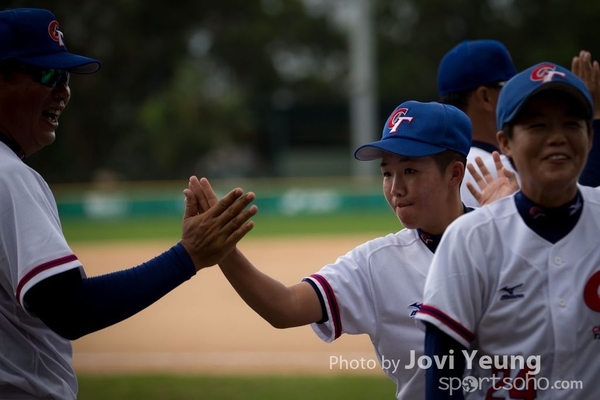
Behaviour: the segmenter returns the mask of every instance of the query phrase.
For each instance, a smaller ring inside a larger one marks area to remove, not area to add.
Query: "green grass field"
[[[118,377],[104,376],[79,376],[79,400],[138,400],[187,400],[198,399],[221,400],[278,400],[282,399],[291,400],[335,400],[394,399],[395,387],[392,381],[383,376],[379,377],[353,376],[317,376],[313,377],[303,376],[244,376],[238,377],[210,376],[160,375],[132,376],[123,375]]]
[[[255,215],[255,227],[250,236],[308,235],[369,233],[375,237],[398,231],[401,227],[400,223],[391,212],[382,212],[311,215],[288,217],[269,215]],[[82,241],[87,241],[165,239],[176,239],[180,237],[181,231],[181,221],[177,218],[168,218],[163,217],[155,219],[100,220],[62,220],[64,235],[69,242]]]

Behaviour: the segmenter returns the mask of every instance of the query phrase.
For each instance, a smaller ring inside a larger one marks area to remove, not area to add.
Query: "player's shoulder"
[[[34,170],[17,157],[12,152],[5,154],[7,148],[3,146],[0,150],[0,186],[1,190],[5,195],[14,192],[19,192],[20,190],[31,191],[38,187],[47,187],[47,185],[43,178]]]
[[[419,241],[419,237],[415,230],[405,228],[395,233],[390,233],[384,236],[369,240],[356,248],[365,252],[370,253],[381,251],[393,247],[410,247]]]
[[[461,216],[452,222],[446,230],[455,230],[459,229],[463,230],[476,231],[486,229],[488,225],[496,223],[507,218],[516,218],[518,215],[514,200],[514,193],[513,195],[505,197],[483,207],[479,207]]]
[[[591,187],[578,185],[579,189],[585,202],[591,205],[596,205],[600,206],[600,187]]]

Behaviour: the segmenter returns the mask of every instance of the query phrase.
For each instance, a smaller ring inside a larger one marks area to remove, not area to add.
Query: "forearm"
[[[431,324],[427,323],[426,326],[425,349],[424,348],[425,355],[431,359],[440,359],[454,355],[456,362],[453,369],[448,362],[443,368],[438,368],[436,363],[426,371],[426,400],[462,400],[464,397],[461,385],[452,385],[457,382],[462,382],[462,378],[465,368],[465,361],[461,351],[466,348],[459,343]],[[449,386],[454,389],[450,390]]]
[[[155,258],[136,267],[96,277],[82,279],[78,270],[72,270],[44,280],[33,287],[26,295],[26,304],[44,323],[61,336],[72,340],[122,321],[147,307],[195,274],[195,269],[192,261],[181,245],[177,245]]]
[[[275,279],[262,272],[252,265],[250,261],[236,248],[218,265],[226,278],[242,299],[258,314],[273,326],[277,328],[286,328],[304,325],[319,320],[319,318],[312,320],[303,318],[298,305],[298,301],[293,290]]]

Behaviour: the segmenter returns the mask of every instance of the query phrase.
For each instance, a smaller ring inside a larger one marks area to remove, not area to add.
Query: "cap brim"
[[[423,157],[443,152],[447,149],[445,148],[417,141],[398,137],[392,138],[369,143],[359,147],[354,153],[354,157],[358,160],[363,161],[369,161],[379,159],[382,157],[383,152],[391,153],[399,156],[408,157]]]
[[[506,118],[504,124],[513,122],[522,110],[529,99],[542,92],[549,90],[560,90],[574,97],[579,103],[585,107],[589,119],[593,119],[593,107],[587,100],[584,94],[573,85],[563,82],[555,81],[557,82],[549,82],[542,85],[532,92],[526,97],[521,102],[517,108]]]
[[[97,72],[101,68],[101,63],[97,60],[90,58],[66,52],[59,52],[59,53],[15,58],[17,61],[42,68],[64,69],[72,73],[89,74]]]

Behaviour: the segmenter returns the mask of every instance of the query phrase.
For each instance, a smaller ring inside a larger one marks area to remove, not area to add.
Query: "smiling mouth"
[[[60,110],[50,109],[42,112],[43,116],[55,124],[58,123],[58,119],[60,115]]]
[[[554,154],[544,158],[544,160],[557,161],[568,160],[569,158],[569,157],[563,154]]]

